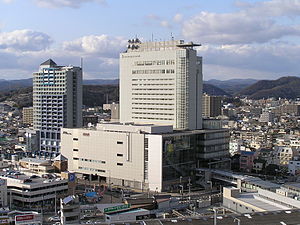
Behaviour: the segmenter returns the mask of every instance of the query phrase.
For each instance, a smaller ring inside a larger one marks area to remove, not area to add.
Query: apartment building
[[[82,127],[82,70],[80,67],[70,66],[59,66],[52,60],[50,59],[41,64],[38,72],[33,73],[33,121],[34,129],[37,133],[37,137],[39,145],[39,150],[38,154],[50,157],[56,156],[60,151],[60,129],[63,127]]]
[[[23,123],[26,124],[32,125],[33,123],[33,107],[23,107],[22,111],[23,119]]]

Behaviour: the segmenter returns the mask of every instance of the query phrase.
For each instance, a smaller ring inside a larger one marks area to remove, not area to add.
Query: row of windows
[[[144,84],[138,83],[140,84],[132,84],[132,86],[173,86],[176,84],[172,83],[160,83],[156,84],[154,83]]]
[[[175,99],[173,98],[132,98],[132,100],[157,100],[170,101]]]
[[[160,95],[165,96],[169,95],[170,96],[175,95],[171,93],[132,93],[132,95]]]
[[[78,169],[83,170],[91,171],[96,172],[100,172],[105,173],[105,170],[91,168],[85,167],[78,167]]]
[[[151,70],[132,70],[132,74],[167,74],[171,73],[171,74],[175,73],[175,70],[173,69],[159,69],[153,70],[149,69]]]
[[[144,66],[159,65],[175,65],[175,60],[154,60],[152,61],[138,61],[134,62],[134,65],[137,66]]]
[[[172,111],[175,109],[171,108],[146,108],[136,107],[132,107],[132,109],[148,110],[161,110]]]
[[[147,78],[149,79],[139,79],[133,78],[132,81],[170,81],[175,79],[173,78],[163,78],[159,79],[155,78],[151,79]]]
[[[164,89],[160,88],[134,88],[131,90],[137,90],[152,91],[171,91],[175,89],[173,88],[162,88]]]
[[[137,102],[139,103],[134,102],[131,104],[136,105],[162,105],[166,106],[169,105],[170,106],[175,104],[172,103],[145,103]]]
[[[174,115],[174,113],[157,113],[143,112],[131,112],[134,114],[140,114],[155,115]]]
[[[131,117],[134,119],[151,120],[166,120],[170,121],[174,119],[170,118],[158,118],[144,117]]]
[[[78,158],[74,157],[73,160],[85,161],[85,162],[100,163],[105,164],[106,162],[101,160],[87,159],[82,158]],[[74,152],[74,149],[73,150]]]

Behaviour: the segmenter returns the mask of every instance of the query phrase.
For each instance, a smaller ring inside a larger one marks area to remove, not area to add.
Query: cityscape
[[[81,224],[146,225],[296,225],[300,223],[300,118],[299,33],[300,0],[214,1],[160,1],[147,2],[104,0],[0,0],[0,29],[0,225],[58,225]]]

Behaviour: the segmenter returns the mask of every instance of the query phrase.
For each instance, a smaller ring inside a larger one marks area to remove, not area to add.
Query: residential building
[[[221,101],[222,103],[222,98],[219,96],[211,96],[207,94],[204,94],[202,98],[202,115],[205,117],[214,117],[218,116],[222,114],[221,110],[222,108],[222,106]]]
[[[23,107],[22,111],[23,117],[23,123],[26,124],[32,125],[33,123],[33,107]]]
[[[264,112],[260,115],[259,122],[263,123],[274,122],[274,114],[271,112]]]
[[[288,172],[293,175],[300,175],[300,161],[299,157],[294,157],[293,159],[289,160],[288,165]]]
[[[106,124],[98,124],[96,129],[62,129],[62,153],[68,160],[68,170],[74,172],[84,174],[88,176],[97,175],[99,179],[115,185],[128,186],[144,190],[149,189],[153,191],[171,190],[178,186],[180,176],[183,182],[187,182],[189,176],[193,183],[194,178],[193,174],[196,167],[210,166],[217,167],[221,164],[224,157],[228,157],[228,147],[229,135],[228,130],[223,129],[211,130],[174,131],[171,125],[167,126],[144,124],[130,124],[108,123]]]
[[[254,157],[255,152],[247,151],[241,151],[240,154],[240,169],[247,172],[251,172],[252,168],[253,170],[254,161],[255,155]]]
[[[172,125],[174,129],[187,130],[202,129],[202,58],[197,56],[197,51],[192,47],[200,46],[191,42],[186,44],[183,40],[176,40],[157,42],[148,42],[142,43],[137,39],[129,41],[127,50],[120,54],[120,122],[147,123],[161,125]]]
[[[33,73],[33,117],[34,129],[37,133],[37,137],[39,144],[39,150],[38,154],[50,157],[58,155],[60,151],[60,130],[63,126],[69,128],[82,126],[82,70],[80,67],[70,66],[59,66],[52,60],[50,59],[41,64],[38,72]]]

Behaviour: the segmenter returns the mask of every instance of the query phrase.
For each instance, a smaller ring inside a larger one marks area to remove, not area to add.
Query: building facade
[[[39,72],[33,73],[33,120],[34,128],[37,132],[37,136],[39,144],[39,154],[52,157],[57,155],[60,151],[60,129],[63,127],[82,127],[82,70],[80,67],[70,66],[59,66],[53,61],[50,59],[40,65]]]
[[[202,113],[204,117],[214,117],[218,116],[222,114],[221,110],[222,108],[222,103],[221,105],[222,99],[220,96],[212,96],[205,94],[204,94],[202,98]]]
[[[197,56],[197,52],[193,47],[198,45],[192,43],[185,43],[181,40],[175,40],[160,42],[148,42],[142,43],[138,39],[134,40],[130,40],[126,51],[120,54],[120,122],[149,123],[161,125],[171,125],[176,129],[185,130],[202,129],[202,114],[201,110],[202,94],[202,58]]]
[[[102,180],[115,185],[128,186],[144,190],[149,189],[153,191],[171,190],[177,187],[181,176],[183,181],[187,181],[189,176],[194,181],[194,172],[197,167],[207,166],[215,158],[221,159],[228,156],[228,146],[229,134],[227,130],[205,130],[183,131],[174,131],[171,126],[167,126],[127,124],[98,124],[97,129],[62,129],[62,153],[68,160],[68,165],[69,171],[93,176],[96,175]]]
[[[33,123],[33,107],[23,107],[22,111],[23,119],[23,123],[25,124],[32,125]]]

